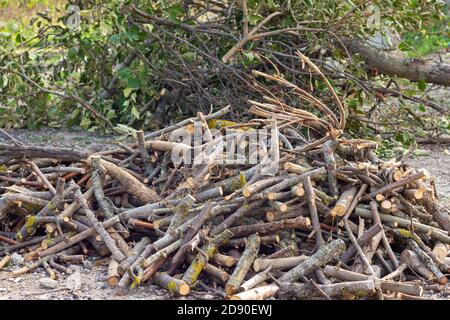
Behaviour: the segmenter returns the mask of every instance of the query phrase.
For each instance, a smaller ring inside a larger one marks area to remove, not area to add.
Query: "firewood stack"
[[[342,131],[346,122],[342,111],[336,116],[325,104],[284,80],[259,74],[288,87],[317,106],[324,117],[284,105],[275,98],[265,97],[265,104],[250,100],[250,112],[259,117],[241,124],[222,120],[230,110],[229,106],[207,116],[202,114],[152,133],[136,132],[133,143],[97,153],[57,148],[28,146],[3,131],[6,143],[0,143],[0,269],[10,277],[16,277],[37,268],[44,268],[52,279],[71,272],[71,265],[96,256],[110,257],[107,282],[119,294],[125,294],[131,289],[149,282],[164,288],[174,295],[188,295],[192,289],[209,290],[228,299],[397,299],[429,299],[433,293],[448,294],[450,219],[448,213],[439,207],[432,177],[424,169],[418,170],[405,164],[403,158],[382,161],[375,154],[376,142],[343,138]],[[248,158],[238,159],[220,142],[233,140],[237,149],[248,151],[253,143],[241,137],[266,129],[265,146],[270,156],[254,165]],[[194,132],[197,126],[203,131],[200,145],[177,141],[172,137]],[[214,161],[189,163],[186,157],[173,157],[174,154],[192,155],[196,152]],[[27,263],[19,268],[10,263],[12,253],[20,253]],[[212,128],[223,134],[215,138]]]

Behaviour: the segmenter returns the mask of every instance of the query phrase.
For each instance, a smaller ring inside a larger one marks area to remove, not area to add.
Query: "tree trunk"
[[[343,39],[343,43],[349,52],[355,54],[359,54],[368,66],[370,68],[374,68],[380,73],[405,78],[414,81],[424,80],[429,83],[431,83],[448,86],[450,85],[450,65],[439,62],[422,62],[417,59],[403,58],[394,56],[383,52],[375,48],[356,39]]]

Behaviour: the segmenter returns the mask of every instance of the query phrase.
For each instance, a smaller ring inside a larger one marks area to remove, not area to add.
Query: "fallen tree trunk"
[[[49,158],[61,160],[77,162],[86,159],[90,154],[86,152],[69,149],[53,147],[29,146],[22,146],[14,145],[0,144],[0,156],[22,158],[26,157],[33,158]]]
[[[450,65],[439,62],[424,62],[414,59],[397,57],[387,53],[385,53],[357,39],[345,39],[341,39],[347,51],[353,54],[359,54],[368,66],[370,68],[375,68],[378,72],[383,74],[405,78],[414,81],[424,80],[429,83],[448,86],[450,85]]]
[[[109,174],[120,182],[136,199],[144,204],[148,203],[152,203],[160,200],[158,194],[152,189],[148,188],[137,179],[123,169],[110,162],[102,160],[100,163],[104,167],[105,167]]]

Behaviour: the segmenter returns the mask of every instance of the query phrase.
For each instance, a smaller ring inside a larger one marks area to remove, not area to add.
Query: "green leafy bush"
[[[244,15],[238,5],[227,6],[227,1],[199,1],[194,4],[188,1],[162,0],[114,0],[70,1],[80,8],[80,27],[72,29],[66,23],[74,14],[67,11],[68,3],[63,7],[52,2],[34,0],[37,3],[46,3],[54,10],[39,12],[29,20],[1,22],[0,30],[0,126],[14,127],[65,126],[77,125],[90,130],[107,128],[107,122],[154,129],[165,122],[203,110],[206,114],[214,107],[232,104],[235,114],[246,114],[247,99],[267,94],[252,86],[251,70],[255,69],[281,75],[327,102],[332,102],[324,84],[301,69],[301,62],[293,57],[296,49],[303,51],[318,64],[328,65],[332,62],[337,66],[326,70],[330,80],[353,114],[361,114],[367,112],[367,99],[377,99],[364,89],[360,82],[372,80],[382,82],[389,79],[379,76],[374,78],[355,56],[350,64],[344,51],[338,48],[339,38],[345,36],[367,38],[383,26],[390,26],[402,33],[419,29],[423,32],[429,32],[423,26],[432,20],[443,19],[439,1],[397,1],[393,0],[373,1],[381,10],[381,26],[374,26],[367,21],[373,14],[365,3],[355,4],[339,0],[260,1],[248,0],[248,22],[250,30],[273,12],[281,12],[259,31],[271,31],[286,27],[292,30],[250,41],[236,55],[233,61],[227,64],[220,62],[223,55],[238,42],[242,34]],[[370,130],[357,121],[349,121],[350,130],[359,134]],[[294,106],[308,108],[286,92],[287,102]],[[146,19],[132,10],[133,6],[142,10],[144,14],[156,18]],[[86,105],[98,113],[97,117]],[[342,71],[351,78],[342,77]],[[274,91],[283,89],[271,87]]]

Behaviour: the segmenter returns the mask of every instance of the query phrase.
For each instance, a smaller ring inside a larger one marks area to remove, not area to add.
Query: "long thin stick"
[[[372,216],[375,223],[380,225],[382,227],[381,232],[382,236],[381,240],[385,249],[386,249],[387,253],[395,268],[399,268],[399,263],[391,247],[384,231],[380,217],[378,212],[377,205],[375,201],[371,201],[371,205],[370,203],[371,208]]]
[[[358,243],[351,230],[347,220],[345,218],[344,221],[344,225],[350,239],[352,243],[355,247],[361,259],[365,265],[367,269],[370,273],[371,275],[375,274],[375,273],[371,265]]]

